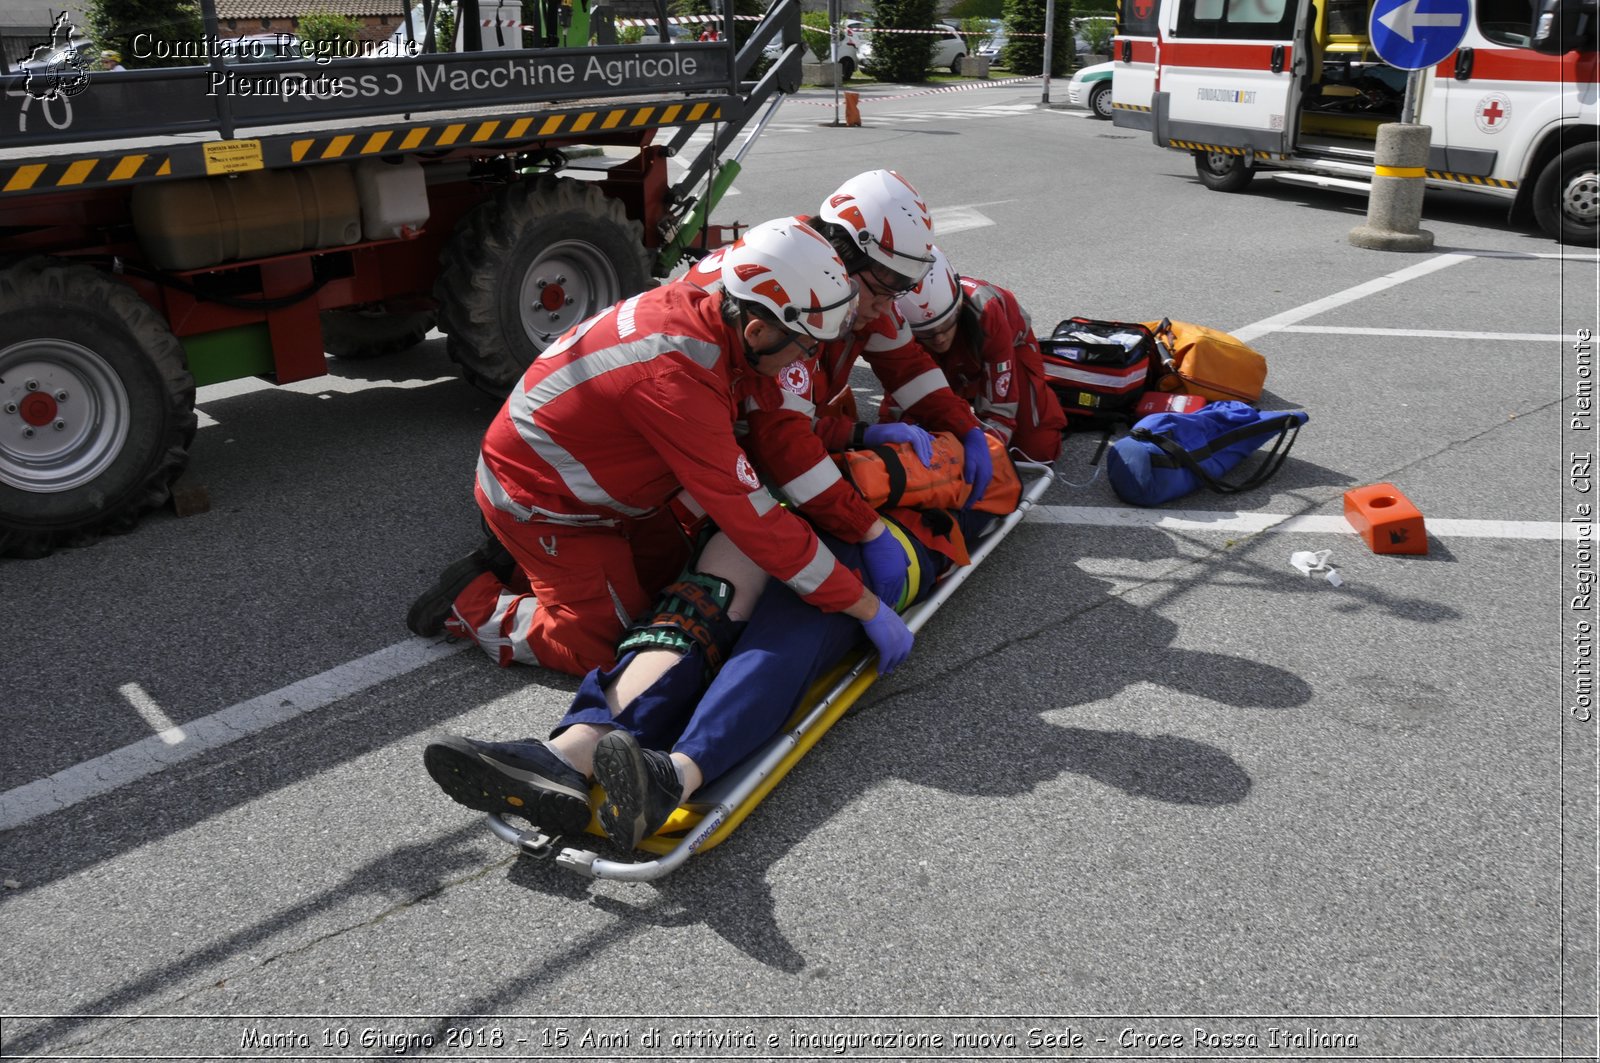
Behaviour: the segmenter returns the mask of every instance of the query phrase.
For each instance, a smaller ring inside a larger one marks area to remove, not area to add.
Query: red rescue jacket
[[[952,391],[972,405],[984,425],[1009,445],[1018,427],[1059,431],[1066,427],[1066,418],[1045,379],[1042,354],[1028,315],[1011,291],[983,280],[962,277],[963,317],[969,312],[976,315],[980,343],[975,347],[965,320],[948,352],[933,356],[942,369]],[[899,412],[884,406],[884,420],[900,419]]]
[[[917,420],[933,431],[944,430],[960,435],[980,424],[969,405],[950,390],[940,369],[913,337],[902,316],[891,306],[882,317],[859,325],[845,338],[822,345],[813,357],[792,364],[778,381],[749,373],[740,391],[744,444],[757,466],[782,494],[824,530],[848,542],[859,542],[878,515],[841,476],[829,453],[849,449],[856,422],[849,377],[857,359],[863,357],[885,387],[886,399],[912,411]],[[720,289],[720,252],[698,262],[682,280],[695,286]]]
[[[741,335],[720,318],[721,295],[681,284],[663,286],[623,301],[578,325],[535,360],[485,433],[477,480],[492,504],[520,520],[584,526],[613,525],[650,514],[685,490],[747,556],[814,605],[828,612],[846,609],[864,593],[860,581],[824,548],[808,524],[782,509],[760,481],[734,434],[735,390],[744,373]]]

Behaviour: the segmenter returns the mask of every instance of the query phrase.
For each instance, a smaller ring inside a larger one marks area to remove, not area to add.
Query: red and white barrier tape
[[[1010,78],[978,81],[956,85],[945,86],[905,93],[879,96],[860,95],[859,101],[862,105],[884,100],[895,100],[934,94],[967,91],[1012,85],[1041,79],[1042,75],[1033,75]],[[832,101],[804,99],[790,99],[788,103],[827,107],[834,107]]]
[[[666,22],[675,25],[709,23],[723,23],[724,15],[690,15],[669,17]],[[656,27],[660,21],[656,19],[640,19],[631,18],[614,20],[617,27],[631,27],[635,26],[647,28]],[[750,15],[734,15],[736,21],[760,21],[762,16]]]

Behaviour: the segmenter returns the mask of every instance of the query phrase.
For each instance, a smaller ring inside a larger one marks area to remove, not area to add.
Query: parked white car
[[[1112,115],[1112,80],[1115,62],[1106,62],[1081,68],[1072,75],[1067,87],[1067,98],[1069,105],[1085,107],[1098,119],[1109,119]]]
[[[865,40],[865,34],[871,28],[861,19],[848,18],[840,21],[841,35],[837,56],[841,67],[841,80],[849,80],[860,65],[860,49]],[[776,59],[781,52],[782,42],[774,41],[766,46],[762,53],[769,59]],[[816,35],[814,31],[806,31],[806,45],[812,46],[819,42],[810,39]],[[815,54],[814,47],[811,54]]]
[[[965,40],[954,26],[941,22],[933,27],[936,35],[934,39],[935,43],[929,62],[930,67],[949,71],[954,74],[960,74],[960,60],[968,53]],[[859,50],[860,62],[863,69],[870,70],[872,63],[872,52],[870,35],[864,35]]]

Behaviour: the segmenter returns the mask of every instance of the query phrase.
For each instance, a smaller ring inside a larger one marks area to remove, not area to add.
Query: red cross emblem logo
[[[1475,109],[1475,119],[1477,127],[1486,134],[1497,134],[1508,125],[1511,117],[1511,104],[1509,98],[1503,94],[1495,93],[1481,99]]]
[[[808,394],[810,387],[810,377],[806,366],[797,361],[786,368],[780,378],[780,383],[783,389],[795,394],[803,396]]]

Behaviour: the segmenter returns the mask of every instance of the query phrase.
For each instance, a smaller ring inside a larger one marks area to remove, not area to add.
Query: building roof
[[[381,16],[401,17],[409,6],[406,0],[216,0],[218,18],[226,20],[284,18],[299,18],[314,12],[323,12],[355,18]]]
[[[69,17],[82,29],[86,24],[80,17],[85,6],[74,2],[51,2],[47,0],[0,0],[0,32],[7,32],[15,30],[48,31],[56,15],[65,8],[70,13]]]

